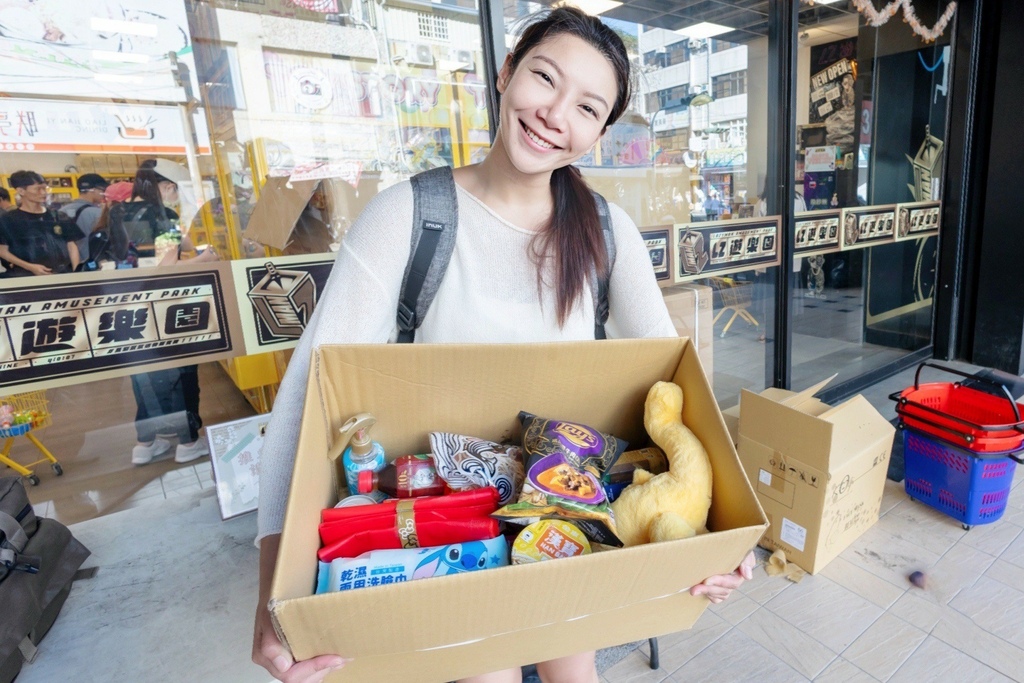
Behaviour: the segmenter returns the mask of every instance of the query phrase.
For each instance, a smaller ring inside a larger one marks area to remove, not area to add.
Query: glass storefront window
[[[767,30],[762,17],[732,16],[698,2],[679,2],[668,14],[631,3],[605,11],[599,17],[623,37],[639,81],[631,107],[578,165],[592,187],[627,211],[647,240],[665,297],[680,334],[692,337],[722,406],[736,404],[741,388],[760,389],[771,382],[773,344],[774,290],[779,250],[777,221],[767,216],[761,198],[768,162]],[[522,18],[546,6],[546,2],[505,2],[505,26],[508,43]],[[696,23],[720,22],[723,32],[711,38],[697,33]],[[752,18],[759,21],[756,31],[747,29]]]
[[[461,166],[481,160],[490,143],[486,77],[477,0],[368,2],[328,0],[190,1],[110,0],[89,4],[58,0],[44,3],[0,2],[0,90],[0,183],[20,206],[45,218],[48,242],[69,270],[80,259],[91,273],[71,272],[49,279],[47,294],[30,301],[21,294],[32,278],[0,279],[5,328],[0,346],[1,390],[16,397],[38,388],[53,421],[38,436],[63,465],[61,480],[43,464],[34,466],[41,485],[30,492],[43,513],[70,524],[131,505],[145,498],[212,485],[209,469],[194,469],[196,430],[268,411],[293,346],[349,225],[377,192],[422,170],[441,165]],[[33,443],[17,437],[10,454],[16,463],[39,459]],[[18,171],[38,173],[42,181],[23,188]],[[241,477],[253,463],[232,461]]]
[[[799,388],[838,371],[838,384],[895,362],[931,344],[935,270],[942,189],[940,185],[950,65],[949,33],[930,46],[921,42],[904,22],[892,21],[878,29],[867,26],[857,13],[838,14],[824,23],[801,26],[797,79],[796,253],[791,288],[793,386]]]

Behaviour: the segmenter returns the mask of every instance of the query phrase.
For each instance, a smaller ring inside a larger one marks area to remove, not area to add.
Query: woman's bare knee
[[[591,651],[542,662],[537,664],[538,673],[543,683],[599,683],[595,661],[595,652]]]

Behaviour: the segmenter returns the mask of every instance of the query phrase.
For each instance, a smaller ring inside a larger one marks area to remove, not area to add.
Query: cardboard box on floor
[[[355,660],[327,679],[333,681],[445,681],[690,628],[709,602],[689,595],[686,589],[711,575],[731,572],[762,535],[767,523],[727,434],[694,349],[685,338],[518,345],[411,345],[326,346],[314,351],[295,468],[272,591],[271,610],[277,631],[298,660],[332,652]],[[318,529],[321,510],[337,503],[335,473],[325,454],[343,422],[357,412],[370,412],[378,419],[372,434],[390,456],[428,452],[430,431],[448,431],[500,441],[518,433],[516,417],[520,410],[583,423],[641,445],[648,443],[642,422],[644,400],[650,387],[658,380],[674,380],[685,390],[684,420],[705,445],[713,464],[713,500],[708,523],[713,532],[690,539],[607,551],[586,556],[336,593],[312,595],[317,571]]]
[[[683,284],[661,289],[664,300],[674,325],[680,337],[688,337],[697,350],[702,367],[713,389],[713,338],[714,334],[712,318],[713,309],[712,300],[712,289],[708,286],[696,284]]]
[[[860,394],[834,407],[812,398],[831,378],[799,393],[771,388],[759,395],[744,389],[741,396],[738,427],[738,453],[771,525],[759,544],[770,550],[783,549],[789,561],[815,574],[877,521],[895,428]]]

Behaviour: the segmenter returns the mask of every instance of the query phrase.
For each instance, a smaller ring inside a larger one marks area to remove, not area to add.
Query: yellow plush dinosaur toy
[[[658,382],[649,391],[645,404],[644,425],[650,437],[666,454],[669,464],[669,471],[656,475],[637,468],[633,481],[613,504],[617,534],[626,547],[645,543],[686,538],[705,532],[712,491],[712,468],[705,448],[691,430],[682,423],[683,394],[680,387],[670,382]]]

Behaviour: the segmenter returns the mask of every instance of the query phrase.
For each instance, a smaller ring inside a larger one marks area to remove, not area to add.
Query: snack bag
[[[447,433],[435,432],[429,436],[433,456],[438,475],[454,491],[463,491],[493,486],[499,492],[499,505],[504,505],[515,500],[523,483],[524,473],[522,449],[518,446],[500,444],[478,438]]]
[[[616,547],[623,545],[616,535],[614,519],[601,480],[603,473],[612,466],[627,446],[626,442],[582,424],[540,418],[522,411],[518,417],[523,426],[523,449],[526,459],[526,476],[519,500],[496,511],[493,516],[504,521],[526,525],[544,519],[562,519],[570,521],[578,527],[593,541]]]

